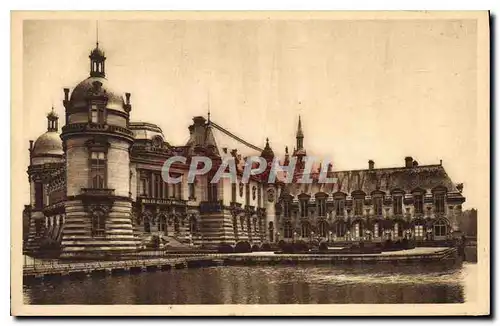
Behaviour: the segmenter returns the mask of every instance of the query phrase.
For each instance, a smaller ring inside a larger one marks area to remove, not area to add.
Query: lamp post
[[[276,242],[279,242],[280,233],[278,231],[276,234]]]
[[[332,231],[329,231],[329,236],[328,241],[330,244],[332,237]]]
[[[297,235],[297,232],[294,231],[293,234],[292,242],[294,243]]]
[[[310,242],[312,245],[312,242],[314,238],[314,233],[312,230],[311,233],[310,232],[311,235]]]

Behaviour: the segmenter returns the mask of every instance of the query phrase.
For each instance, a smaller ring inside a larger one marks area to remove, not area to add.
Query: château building
[[[339,181],[333,184],[321,184],[313,174],[314,183],[310,184],[276,182],[268,185],[266,174],[251,177],[248,183],[240,182],[245,160],[238,150],[221,147],[216,136],[217,131],[235,139],[269,161],[276,157],[267,140],[264,149],[251,145],[210,120],[200,116],[194,117],[189,129],[189,141],[181,146],[171,145],[164,136],[161,128],[153,123],[132,121],[133,108],[130,93],[120,93],[113,89],[105,74],[106,55],[98,45],[90,53],[90,75],[72,89],[64,88],[65,125],[59,131],[59,117],[53,109],[47,116],[47,131],[29,146],[30,164],[27,171],[30,185],[30,204],[25,207],[23,217],[27,230],[24,250],[36,254],[48,247],[57,247],[61,257],[79,257],[141,250],[156,236],[159,241],[172,247],[204,245],[208,246],[245,241],[255,244],[302,240],[339,241],[378,241],[408,237],[418,240],[438,241],[449,238],[457,228],[456,218],[461,214],[461,205],[465,200],[461,193],[462,188],[451,181],[441,164],[421,166],[408,156],[403,167],[376,169],[372,160],[366,170],[327,172]],[[198,155],[209,156],[215,164],[210,174],[196,176],[195,183],[186,183],[190,159]],[[209,183],[220,162],[229,157],[235,158],[239,176],[236,184],[226,177],[216,183]],[[170,176],[184,176],[179,184],[169,184],[163,181],[161,172],[165,159],[181,155],[189,160],[185,163],[176,162],[170,168]],[[298,158],[298,174],[303,173],[306,151],[303,145],[304,134],[299,117],[295,151],[291,154]],[[290,161],[288,149],[281,162],[285,165]]]

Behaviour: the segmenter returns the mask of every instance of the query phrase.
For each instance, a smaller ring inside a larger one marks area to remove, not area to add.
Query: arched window
[[[319,233],[321,237],[327,237],[328,235],[328,223],[325,221],[320,221],[319,224]]]
[[[309,222],[303,222],[301,226],[301,237],[304,238],[309,237],[310,235],[311,230]]]
[[[434,224],[433,226],[433,230],[434,236],[446,236],[447,234],[447,223],[443,220],[437,220]]]
[[[95,237],[101,237],[105,235],[105,215],[103,211],[101,210],[97,210],[93,212],[92,217],[92,236]]]
[[[284,238],[291,238],[293,237],[293,233],[292,226],[290,222],[285,222],[284,225]]]

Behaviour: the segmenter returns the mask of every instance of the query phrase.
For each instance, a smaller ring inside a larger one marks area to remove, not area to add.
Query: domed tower
[[[66,206],[66,222],[61,245],[62,249],[61,257],[86,256],[95,256],[105,252],[120,253],[136,249],[136,241],[133,234],[131,215],[131,203],[129,175],[130,165],[129,151],[134,139],[134,134],[129,128],[129,116],[131,109],[129,92],[125,94],[125,99],[108,85],[105,72],[105,55],[97,42],[96,48],[90,52],[90,76],[78,84],[69,95],[70,89],[64,89],[65,96],[63,104],[66,110],[66,124],[62,129],[61,137],[66,156],[67,199]]]
[[[28,174],[30,185],[30,212],[28,238],[26,249],[33,252],[37,250],[39,246],[45,223],[45,217],[43,210],[48,204],[47,200],[48,196],[48,184],[50,180],[50,175],[57,170],[63,168],[64,164],[64,155],[62,141],[58,132],[58,116],[52,107],[52,111],[47,115],[47,131],[38,137],[35,142],[30,141],[29,153],[30,155],[30,164],[28,168]]]

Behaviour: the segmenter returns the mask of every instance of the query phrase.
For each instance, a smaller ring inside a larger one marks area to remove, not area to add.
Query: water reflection
[[[37,304],[284,304],[299,303],[303,304],[350,303],[457,303],[471,300],[471,294],[477,274],[477,265],[466,263],[459,268],[447,268],[439,266],[365,266],[339,267],[335,266],[299,267],[274,266],[264,267],[217,267],[201,269],[190,269],[107,277],[85,277],[81,279],[65,279],[25,285],[24,292],[26,303]]]

